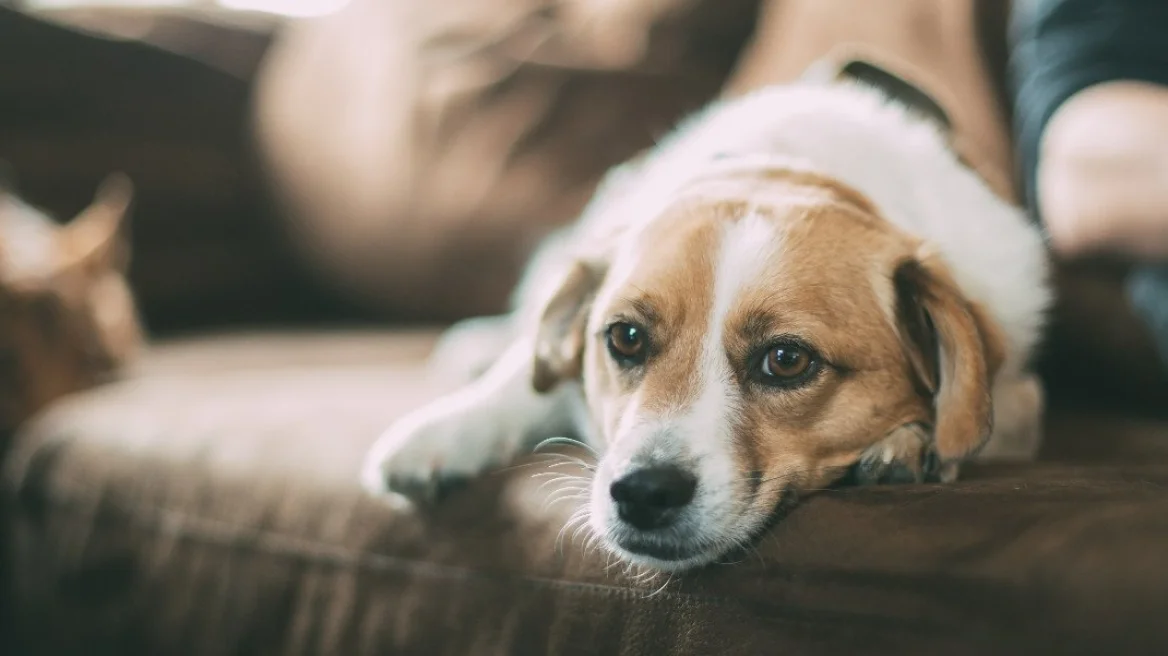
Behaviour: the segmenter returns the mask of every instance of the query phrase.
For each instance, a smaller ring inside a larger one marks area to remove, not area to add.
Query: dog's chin
[[[620,541],[606,538],[605,541],[609,549],[625,562],[638,566],[669,572],[677,572],[699,568],[715,561],[723,554],[724,550],[709,547],[699,548],[687,545],[628,540]]]
[[[668,572],[691,570],[737,558],[763,532],[779,521],[791,504],[795,496],[790,488],[781,488],[774,500],[758,496],[748,499],[731,498],[706,500],[706,504],[723,509],[715,514],[707,510],[699,514],[693,511],[685,513],[669,527],[651,530],[638,530],[616,518],[614,509],[602,493],[608,489],[605,485],[593,485],[588,524],[605,548],[623,562],[636,566]]]
[[[795,495],[789,490],[784,490],[779,499],[771,506],[749,508],[736,516],[732,522],[707,525],[699,529],[691,523],[688,527],[646,532],[633,530],[604,516],[593,515],[593,521],[601,520],[593,525],[607,549],[621,560],[632,565],[669,572],[678,572],[695,569],[729,560],[737,560],[759,535],[778,523],[791,507]]]

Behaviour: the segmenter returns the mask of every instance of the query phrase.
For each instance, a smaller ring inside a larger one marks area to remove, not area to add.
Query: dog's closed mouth
[[[681,543],[652,540],[630,538],[616,542],[622,549],[636,555],[645,556],[658,560],[668,562],[689,560],[702,554],[700,550],[692,546]]]

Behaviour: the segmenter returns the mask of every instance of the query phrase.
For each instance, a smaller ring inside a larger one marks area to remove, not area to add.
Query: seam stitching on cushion
[[[116,512],[140,528],[149,527],[176,539],[236,549],[249,549],[255,553],[275,555],[320,564],[329,564],[359,571],[389,572],[394,571],[419,574],[436,578],[474,580],[482,582],[512,580],[543,587],[577,591],[593,591],[639,601],[674,600],[680,603],[724,607],[754,602],[725,596],[661,590],[654,591],[613,584],[563,580],[502,570],[476,569],[464,566],[440,564],[339,547],[282,533],[245,527],[221,520],[196,516],[163,507],[143,505],[104,505],[92,512],[94,523],[109,519],[109,514]],[[908,626],[946,631],[950,626],[942,622],[892,617],[873,617],[867,614],[805,609],[786,603],[767,602],[790,616],[785,619],[824,624],[835,624],[877,620],[892,633]],[[85,504],[76,499],[56,496],[48,502],[58,509],[86,513]],[[772,616],[771,620],[783,620],[778,616]]]

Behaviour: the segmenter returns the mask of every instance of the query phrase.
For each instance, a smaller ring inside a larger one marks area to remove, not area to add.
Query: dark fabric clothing
[[[1152,0],[1021,0],[1016,6],[1013,21],[1013,47],[1011,63],[1015,94],[1014,100],[1016,143],[1025,200],[1040,220],[1037,180],[1041,142],[1047,124],[1061,105],[1078,92],[1102,82],[1126,80],[1168,85],[1168,1]],[[1168,276],[1163,265],[1149,267],[1137,266],[1126,284],[1129,302],[1146,323],[1168,367]]]
[[[1141,81],[1168,85],[1168,2],[1160,0],[1018,0],[1012,20],[1010,71],[1014,90],[1015,133],[1025,197],[1030,207],[1037,207],[1036,172],[1041,139],[1046,125],[1057,109],[1077,92],[1099,83],[1118,80]]]
[[[1138,314],[1144,321],[1153,337],[1162,360],[1168,368],[1168,264],[1136,266],[1129,275],[1125,285],[1129,301]]]

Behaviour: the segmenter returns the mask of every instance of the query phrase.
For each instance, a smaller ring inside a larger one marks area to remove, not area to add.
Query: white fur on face
[[[651,417],[642,411],[638,390],[616,427],[616,432],[598,470],[591,499],[593,527],[625,558],[660,568],[683,568],[706,562],[722,553],[727,547],[747,537],[753,527],[741,521],[745,508],[738,507],[746,475],[738,469],[735,457],[735,422],[742,400],[738,379],[726,352],[726,321],[739,298],[754,286],[778,252],[778,236],[773,225],[756,213],[750,213],[725,227],[721,235],[716,263],[710,284],[712,292],[699,354],[695,358],[698,380],[697,393],[687,407],[674,408]],[[633,469],[644,466],[676,465],[693,472],[699,483],[694,499],[674,528],[667,532],[670,539],[701,545],[707,550],[683,561],[666,561],[622,551],[619,544],[621,534],[636,532],[617,520],[609,493],[612,482]]]

